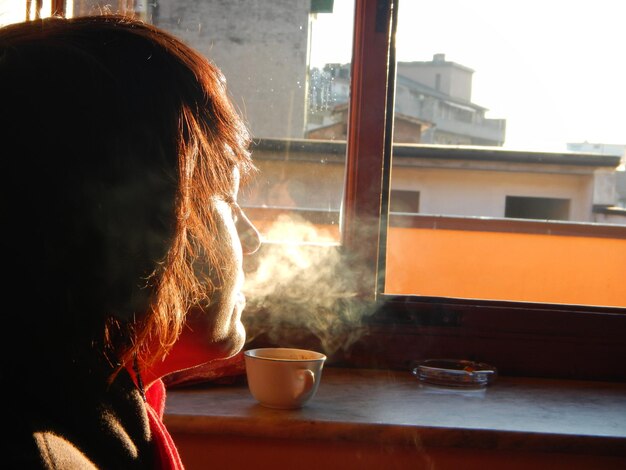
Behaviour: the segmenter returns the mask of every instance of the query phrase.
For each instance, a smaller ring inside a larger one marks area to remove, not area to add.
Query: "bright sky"
[[[397,42],[397,56],[400,61],[428,61],[437,53],[444,53],[447,59],[475,70],[472,101],[490,110],[487,117],[507,119],[506,147],[539,148],[558,151],[566,150],[566,142],[588,142],[610,144],[626,144],[626,29],[626,0],[400,0]],[[353,0],[334,0],[334,15],[320,14],[312,32],[330,31],[324,57],[320,49],[312,49],[312,61],[349,62],[351,50],[351,28],[346,26],[353,16]]]
[[[18,21],[23,18],[25,9],[26,0],[0,0],[0,26],[12,23]]]
[[[23,20],[26,10],[27,0],[0,0],[0,26]],[[42,16],[49,16],[51,0],[44,0],[42,10]],[[34,11],[36,2],[32,1],[32,7]]]

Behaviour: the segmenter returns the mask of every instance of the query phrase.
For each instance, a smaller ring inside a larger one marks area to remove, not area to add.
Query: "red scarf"
[[[155,469],[160,470],[185,470],[174,442],[162,420],[165,408],[165,403],[166,393],[163,381],[159,379],[152,384],[146,391],[147,411],[151,433],[154,441],[156,454],[155,463]]]

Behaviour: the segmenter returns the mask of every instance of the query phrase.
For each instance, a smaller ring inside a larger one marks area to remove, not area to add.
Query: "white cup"
[[[285,409],[300,408],[315,395],[319,386],[322,371],[326,356],[320,353],[309,350],[286,348],[260,348],[245,351],[244,354],[248,387],[253,397],[262,405],[270,408]]]

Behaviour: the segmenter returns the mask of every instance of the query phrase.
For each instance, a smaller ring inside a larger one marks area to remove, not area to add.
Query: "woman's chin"
[[[234,355],[240,352],[243,348],[245,344],[247,336],[246,335],[246,331],[244,325],[240,322],[238,322],[237,329],[237,339],[234,350],[233,355]]]
[[[228,358],[233,356],[240,352],[243,348],[245,344],[246,338],[246,333],[245,328],[241,322],[237,322],[234,330],[225,341],[224,340],[220,346],[222,358]]]

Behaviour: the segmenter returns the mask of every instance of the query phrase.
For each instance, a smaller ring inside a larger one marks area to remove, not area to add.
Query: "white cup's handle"
[[[308,369],[299,369],[296,373],[300,386],[295,389],[294,394],[294,399],[298,399],[309,392],[312,389],[315,382],[315,376],[314,372]]]

